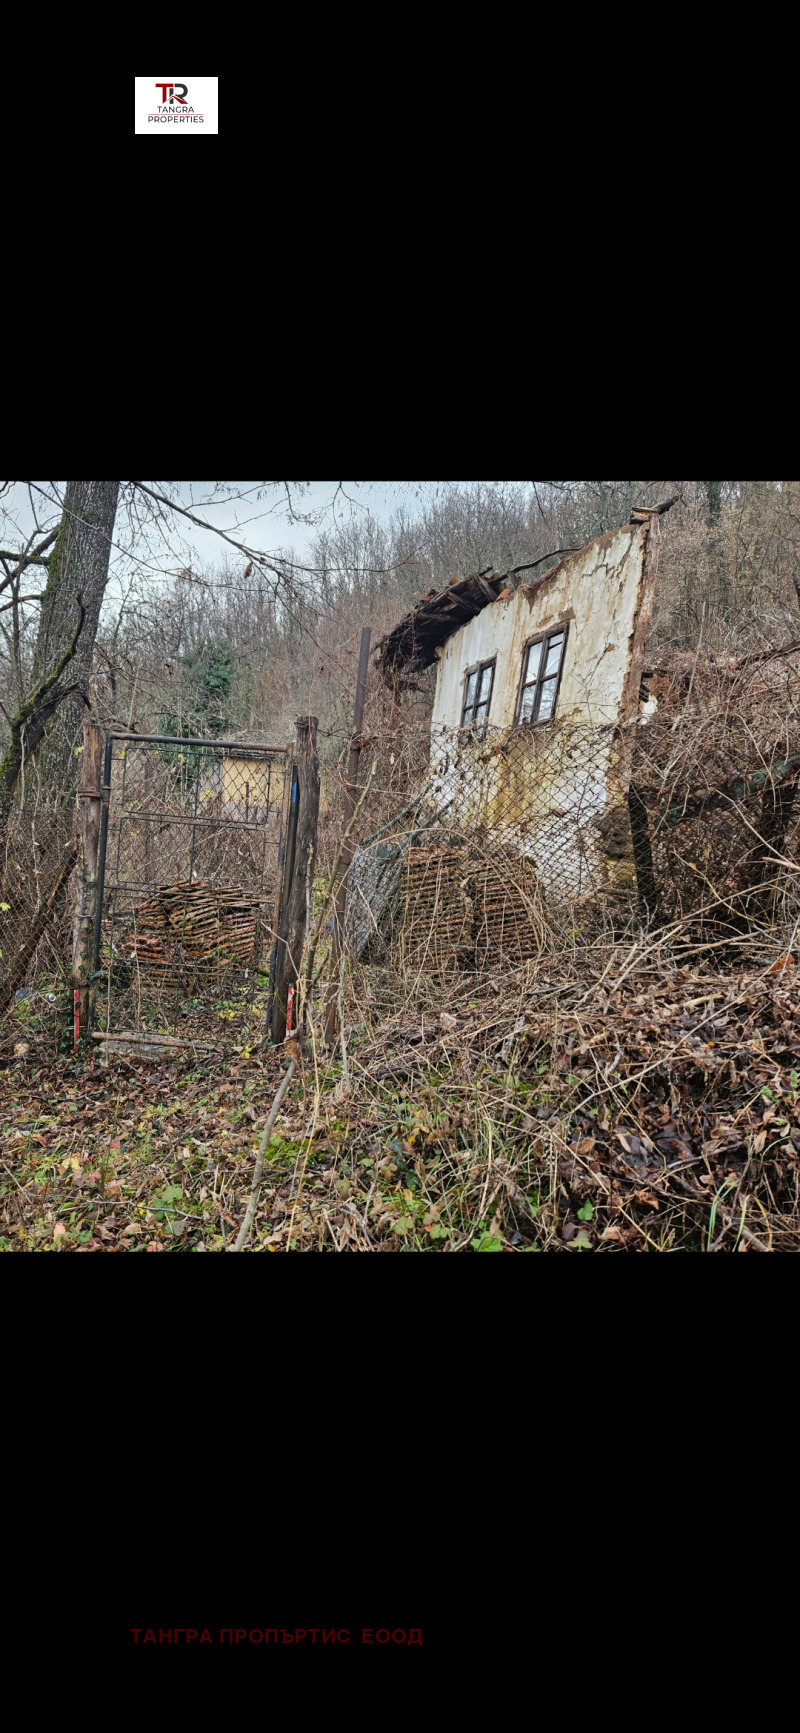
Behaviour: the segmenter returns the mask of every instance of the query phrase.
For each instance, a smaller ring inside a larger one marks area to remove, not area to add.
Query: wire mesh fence
[[[237,1023],[268,1009],[270,973],[275,945],[288,808],[291,756],[287,749],[150,737],[116,737],[112,743],[107,835],[97,969],[102,988],[98,1003],[98,1026],[110,1030],[152,1030],[191,1037],[219,1027],[219,1017]]]
[[[346,941],[351,958],[429,971],[482,970],[535,957],[561,932],[589,931],[596,913],[661,928],[684,918],[736,932],[749,924],[791,939],[800,915],[800,723],[793,666],[719,673],[688,657],[687,667],[663,680],[658,712],[625,728],[554,721],[508,728],[431,729],[426,700],[407,706],[373,696],[362,732],[361,785],[374,761],[375,776],[357,818],[347,900]],[[96,1026],[190,1033],[232,1022],[234,1035],[256,1002],[267,1010],[292,786],[292,754],[286,748],[136,736],[113,739],[104,893],[95,964]],[[74,807],[40,795],[0,821],[0,997],[3,1007],[44,971],[67,974]],[[347,737],[343,730],[339,768],[329,747],[323,774],[319,845],[306,893],[313,900],[315,875],[331,866],[342,831],[342,787]]]
[[[40,796],[0,816],[0,1013],[16,998],[29,996],[37,979],[47,973],[57,984],[66,972],[68,956],[67,936],[69,923],[68,882],[75,859],[73,803],[57,803]]]
[[[388,958],[436,972],[454,967],[481,969],[538,955],[548,926],[567,915],[573,923],[601,908],[661,925],[687,916],[734,930],[752,920],[793,921],[800,910],[797,781],[800,770],[800,733],[764,740],[770,726],[753,729],[728,707],[711,715],[689,715],[679,730],[667,714],[659,728],[553,724],[543,727],[420,730],[404,735],[400,757],[411,774],[397,778],[397,734],[374,733],[364,744],[376,763],[375,793],[365,805],[348,890],[346,936],[350,953],[364,961]]]
[[[678,719],[678,727],[667,713],[639,732],[633,757],[630,805],[634,836],[641,835],[644,850],[643,875],[650,886],[648,897],[663,923],[697,911],[734,929],[746,922],[794,922],[797,914],[800,864],[797,787],[800,770],[800,729],[788,708],[778,715],[763,698],[756,712],[744,702]]]

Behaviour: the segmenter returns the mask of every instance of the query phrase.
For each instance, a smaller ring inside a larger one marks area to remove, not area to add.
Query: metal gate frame
[[[128,741],[140,746],[161,745],[189,748],[211,748],[239,758],[255,757],[283,761],[283,787],[281,799],[273,928],[274,935],[269,958],[267,1033],[271,1028],[273,1015],[278,939],[287,899],[292,867],[298,808],[298,782],[293,743],[289,741],[285,747],[266,747],[262,744],[191,737],[177,737],[127,732],[106,734],[101,794],[102,800],[91,982],[93,986],[105,974],[100,965],[105,889],[112,765],[115,744]],[[193,826],[192,859],[194,852],[194,832],[199,821],[195,786],[195,808],[191,818],[182,818],[179,822]],[[237,820],[228,821],[231,829],[235,831]],[[120,812],[120,822],[126,815],[123,806]]]

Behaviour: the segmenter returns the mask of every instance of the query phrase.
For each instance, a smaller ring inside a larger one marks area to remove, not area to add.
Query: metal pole
[[[344,791],[342,815],[343,829],[347,828],[356,806],[358,768],[361,749],[361,735],[371,635],[371,627],[362,627],[351,739]],[[343,944],[347,881],[353,850],[350,842],[343,853],[340,865],[341,876],[336,891],[334,908],[329,971],[329,980],[324,1032],[324,1040],[330,1044],[334,1034],[339,967]]]

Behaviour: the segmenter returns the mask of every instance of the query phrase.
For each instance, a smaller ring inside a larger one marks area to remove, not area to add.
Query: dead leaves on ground
[[[595,1243],[631,1244],[642,1229],[666,1250],[700,1242],[715,1208],[729,1246],[800,1249],[800,1093],[796,1068],[800,1042],[800,985],[793,970],[769,971],[753,976],[670,975],[628,984],[602,998],[565,1007],[560,1017],[540,1013],[526,1019],[520,1064],[542,1079],[542,1088],[560,1092],[571,1117],[556,1156],[560,1181],[573,1206],[589,1194],[600,1193]]]
[[[579,970],[542,982],[513,1001],[492,982],[468,983],[446,1009],[407,1009],[349,1040],[350,1078],[344,1085],[335,1065],[322,1066],[322,1095],[312,1111],[311,1069],[287,1097],[270,1144],[251,1245],[262,1250],[559,1250],[569,1253],[659,1249],[800,1249],[800,1096],[796,1066],[800,1041],[800,984],[794,965],[753,975],[663,969],[588,988]],[[98,1067],[29,1060],[5,1072],[6,1172],[0,1172],[0,1244],[7,1249],[102,1251],[218,1250],[232,1243],[244,1214],[259,1136],[281,1075],[280,1052],[260,1064],[216,1060],[193,1072],[186,1066]]]

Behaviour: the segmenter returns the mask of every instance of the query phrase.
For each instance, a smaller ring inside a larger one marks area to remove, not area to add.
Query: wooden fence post
[[[287,839],[286,870],[286,891],[278,940],[271,1036],[274,1042],[283,1042],[286,1032],[287,999],[290,987],[296,987],[302,955],[306,924],[306,881],[309,865],[316,855],[320,784],[316,741],[318,718],[310,716],[298,718],[295,769],[297,784],[297,811],[292,834]]]
[[[101,728],[94,724],[85,724],[83,728],[83,750],[79,780],[76,821],[77,859],[75,874],[76,894],[73,929],[72,960],[72,984],[77,993],[76,1006],[79,1015],[81,1036],[85,1041],[90,1034],[94,993],[90,983],[92,968],[102,796],[101,791],[101,773],[103,738]]]
[[[336,887],[329,969],[329,980],[324,1033],[325,1043],[332,1043],[334,1036],[338,987],[339,964],[344,942],[344,926],[346,903],[347,880],[354,850],[352,839],[346,844],[340,863],[340,878]],[[361,733],[371,634],[371,627],[363,627],[361,634],[360,649],[353,722],[342,808],[342,823],[345,832],[356,806],[358,768],[361,749]]]

